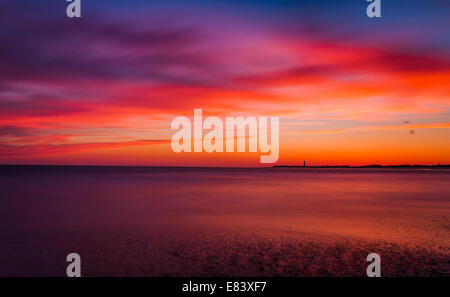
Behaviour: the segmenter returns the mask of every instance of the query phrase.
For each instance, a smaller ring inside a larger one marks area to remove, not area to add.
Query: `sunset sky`
[[[225,1],[118,1],[82,0],[82,19],[71,19],[66,16],[67,2],[63,0],[39,1],[7,0],[0,3],[0,164],[66,164],[196,166],[259,166],[259,153],[173,153],[170,146],[172,118],[180,115],[192,117],[194,108],[202,108],[204,116],[280,116],[280,155],[278,164],[302,164],[305,159],[310,165],[333,164],[413,164],[450,163],[450,2],[445,0],[419,1],[382,1],[382,18],[372,19],[366,17],[366,0],[338,1],[229,0]]]

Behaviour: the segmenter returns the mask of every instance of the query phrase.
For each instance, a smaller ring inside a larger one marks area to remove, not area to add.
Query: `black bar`
[[[97,293],[106,296],[110,292],[116,296],[169,296],[309,296],[320,296],[325,293],[334,296],[338,294],[355,294],[362,296],[377,294],[381,296],[396,292],[403,296],[407,293],[427,292],[427,296],[434,296],[433,291],[444,293],[448,285],[449,278],[332,278],[245,278],[225,277],[163,278],[83,278],[0,278],[0,285],[3,290],[9,287],[16,292],[31,289],[36,293],[53,293],[63,295],[68,292],[81,296],[91,295]],[[217,284],[214,293],[207,291],[182,291],[187,284]],[[235,290],[234,283],[240,284],[245,283],[247,289]],[[265,282],[266,284],[263,291],[261,284]],[[255,283],[260,283],[256,287]]]

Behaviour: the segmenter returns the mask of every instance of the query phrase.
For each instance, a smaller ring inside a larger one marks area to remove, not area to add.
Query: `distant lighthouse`
[[[304,159],[304,163],[303,167],[306,167],[306,161]]]

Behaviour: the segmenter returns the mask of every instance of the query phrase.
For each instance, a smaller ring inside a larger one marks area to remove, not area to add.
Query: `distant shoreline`
[[[275,165],[272,167],[279,168],[379,168],[386,169],[393,168],[391,169],[405,168],[409,168],[407,169],[414,168],[426,169],[431,168],[450,168],[450,164],[425,165],[407,165],[409,164],[401,165],[382,165],[375,164],[371,165],[354,166],[346,165],[326,165],[312,166],[290,165]]]
[[[323,168],[338,169],[340,168],[345,169],[347,168],[352,169],[450,169],[450,164],[419,165],[415,164],[415,165],[402,164],[398,165],[380,165],[376,164],[356,166],[346,165],[318,165],[314,166],[306,165],[308,166],[298,165],[275,165],[268,167],[253,167],[221,166],[162,166],[140,165],[77,165],[69,164],[65,165],[59,164],[0,164],[0,169],[13,168],[178,168],[193,169],[197,168],[214,169],[259,169],[282,168],[294,168],[317,169]]]

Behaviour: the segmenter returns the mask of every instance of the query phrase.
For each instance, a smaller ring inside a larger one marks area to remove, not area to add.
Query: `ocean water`
[[[0,276],[28,276],[65,275],[66,255],[77,251],[82,257],[84,275],[233,275],[237,276],[258,275],[298,276],[303,275],[362,275],[364,271],[364,255],[378,251],[388,258],[385,275],[447,275],[450,271],[450,169],[349,169],[273,168],[243,169],[229,168],[88,167],[51,166],[1,166],[0,171],[1,205],[0,212],[2,243],[0,247]],[[297,267],[290,267],[293,260]]]

